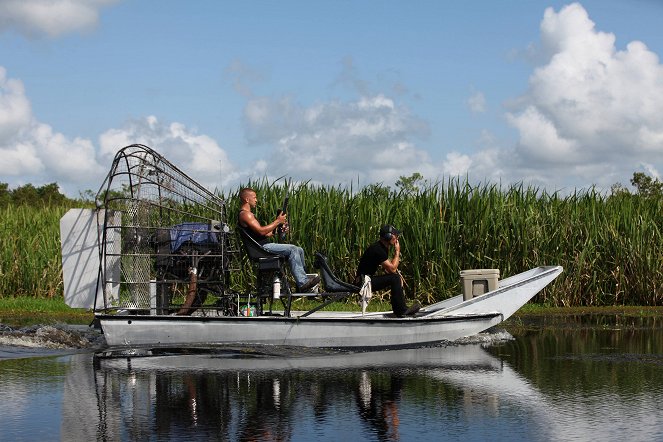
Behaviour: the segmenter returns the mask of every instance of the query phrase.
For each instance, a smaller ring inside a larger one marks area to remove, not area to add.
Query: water
[[[288,441],[427,440],[618,441],[663,440],[663,413],[658,409],[663,401],[663,326],[659,319],[569,318],[547,318],[544,322],[515,324],[509,331],[480,336],[461,344],[416,349],[373,352],[344,352],[264,348],[228,348],[212,353],[189,350],[187,354],[93,359],[93,353],[65,354],[0,359],[0,440],[14,441],[27,440],[284,440]]]

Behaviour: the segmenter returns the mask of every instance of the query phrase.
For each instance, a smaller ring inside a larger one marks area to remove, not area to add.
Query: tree
[[[611,187],[611,196],[615,196],[622,195],[626,194],[627,195],[631,193],[620,183],[622,182],[616,182],[618,183],[614,183]]]
[[[36,205],[39,201],[37,190],[32,184],[27,184],[18,187],[11,192],[12,196],[12,203],[15,205]]]
[[[9,205],[11,201],[11,194],[8,188],[8,183],[1,183],[0,181],[0,207],[5,207]]]
[[[31,184],[27,184],[20,186],[13,190],[8,190],[8,185],[4,183],[0,183],[0,205],[5,205],[9,204],[18,205],[29,205],[33,206],[40,205],[61,205],[70,200],[60,192],[57,183],[51,183],[40,187],[36,187]]]
[[[658,179],[656,179],[641,172],[635,172],[632,179],[630,180],[632,185],[636,188],[639,195],[646,196],[658,196],[663,195],[663,183]]]
[[[64,203],[68,198],[60,192],[58,184],[54,182],[49,184],[42,186],[36,189],[38,197],[43,204],[50,205],[58,205]]]
[[[95,202],[96,192],[90,189],[87,189],[83,191],[79,191],[79,199],[84,202]]]
[[[396,183],[395,182],[396,187],[400,189],[402,193],[410,194],[417,193],[420,189],[420,184],[423,180],[423,175],[418,172],[414,172],[410,177],[400,176]]]

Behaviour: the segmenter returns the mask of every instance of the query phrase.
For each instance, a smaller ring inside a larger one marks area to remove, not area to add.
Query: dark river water
[[[368,352],[349,352],[264,348],[226,348],[207,353],[198,349],[148,356],[95,357],[91,352],[72,354],[36,353],[40,356],[0,358],[0,441],[64,440],[71,441],[118,440],[123,441],[220,440],[347,441],[380,440],[424,441],[451,440],[474,441],[497,440],[522,441],[646,441],[663,440],[663,321],[657,318],[619,319],[608,317],[548,318],[534,322],[524,322],[458,343],[415,349]]]

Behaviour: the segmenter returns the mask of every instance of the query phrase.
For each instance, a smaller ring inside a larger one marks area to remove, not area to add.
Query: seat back
[[[280,275],[281,279],[281,290],[282,296],[287,296],[290,292],[289,284],[285,275],[285,264],[288,257],[267,250],[254,239],[245,228],[238,224],[237,229],[246,254],[249,260],[254,266],[256,278],[256,284],[255,289],[259,298],[266,299],[272,296],[273,290],[272,291],[273,278],[275,274]],[[259,315],[262,314],[262,304],[260,304],[260,310]]]
[[[259,263],[263,261],[285,261],[286,257],[267,250],[260,244],[247,232],[245,228],[238,224],[238,229],[241,240],[245,250],[250,260]]]
[[[322,252],[316,252],[315,257],[314,266],[320,269],[321,276],[324,284],[325,291],[333,293],[338,292],[343,292],[358,293],[361,288],[341,280],[334,274],[329,266],[327,258]]]

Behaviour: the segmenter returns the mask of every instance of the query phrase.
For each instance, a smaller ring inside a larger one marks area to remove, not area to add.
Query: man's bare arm
[[[400,245],[397,239],[393,244],[395,248],[394,256],[391,260],[387,259],[381,264],[386,273],[398,273],[398,268],[400,261]]]
[[[286,223],[287,214],[279,214],[275,220],[271,223],[262,227],[259,222],[253,213],[248,211],[242,211],[240,214],[240,220],[244,226],[249,228],[255,232],[261,235],[266,236],[271,236],[278,225]]]

